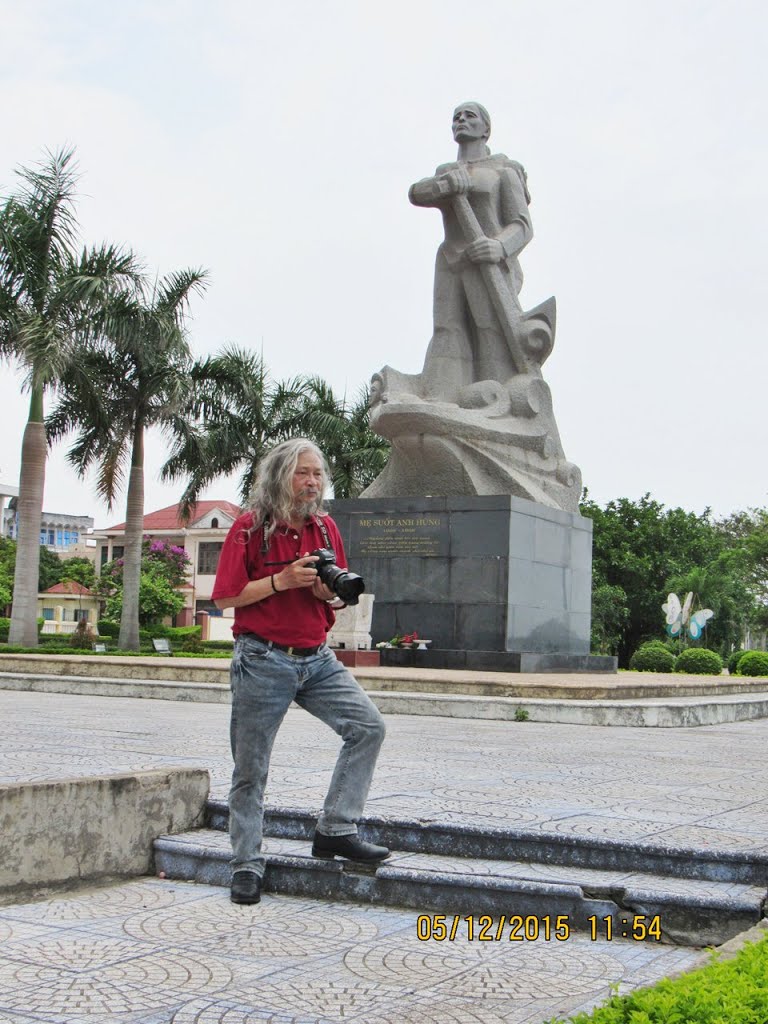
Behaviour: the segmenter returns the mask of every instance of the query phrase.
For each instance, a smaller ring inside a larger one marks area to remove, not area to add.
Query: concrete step
[[[587,695],[597,692],[593,686],[578,687],[562,681],[556,686],[491,683],[484,679],[444,680],[439,677],[461,673],[429,673],[436,678],[412,680],[369,676],[356,669],[360,682],[383,713],[513,721],[523,714],[532,722],[623,727],[685,727],[713,725],[768,717],[768,692],[765,679],[735,684],[705,681],[698,686],[683,681],[676,686],[660,684],[660,693],[670,690],[676,695],[637,697],[637,693],[655,693],[654,687],[616,687],[618,697],[610,699]],[[126,658],[127,666],[96,665],[106,675],[59,673],[41,673],[31,662],[14,671],[0,671],[0,688],[5,689],[86,695],[229,703],[230,686],[222,669],[190,670],[188,679],[184,678],[186,667],[178,663],[172,671],[178,678],[161,678],[162,668],[143,679],[141,671],[148,673],[151,666],[138,666]],[[401,688],[414,682],[421,688],[412,692]],[[541,696],[546,694],[567,693],[567,697]],[[128,675],[117,674],[124,668],[132,670]],[[375,670],[379,672],[402,672],[407,670]],[[4,669],[7,663],[5,655],[0,662]],[[66,666],[71,672],[74,666],[68,661]],[[449,692],[452,687],[463,692]],[[92,671],[93,663],[84,667]]]
[[[359,831],[364,839],[407,853],[501,861],[510,860],[541,863],[551,866],[613,872],[651,874],[686,880],[768,887],[768,855],[742,850],[719,849],[706,846],[681,847],[595,836],[579,836],[533,830],[491,827],[461,822],[451,823],[374,816],[369,814],[360,819]],[[306,841],[312,838],[317,817],[316,811],[308,808],[270,806],[265,809],[264,835],[272,838]],[[227,833],[229,813],[226,801],[209,799],[206,810],[206,823],[211,830]]]
[[[401,692],[520,698],[534,700],[643,700],[685,697],[715,697],[738,694],[765,694],[768,689],[768,680],[728,675],[706,676],[629,672],[610,675],[585,675],[562,673],[551,675],[505,673],[476,670],[469,670],[358,666],[354,670],[355,677],[365,689],[380,692]]]
[[[567,932],[586,932],[596,938],[621,938],[695,945],[719,945],[762,919],[766,900],[765,887],[733,883],[687,880],[659,875],[558,866],[533,860],[494,859],[410,852],[396,848],[391,858],[375,867],[313,858],[309,840],[268,837],[263,847],[267,860],[264,890],[308,897],[406,907],[422,910],[424,937],[441,938],[440,923],[463,939],[470,924],[466,919],[487,916],[494,922],[474,921],[470,926],[479,930],[485,922],[489,937],[499,932],[505,938],[565,937]],[[228,835],[216,829],[203,829],[160,838],[154,843],[155,868],[169,878],[229,886],[231,850]]]

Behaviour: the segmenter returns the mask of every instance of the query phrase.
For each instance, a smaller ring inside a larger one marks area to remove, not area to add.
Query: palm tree
[[[220,353],[197,362],[191,372],[190,404],[175,423],[175,445],[161,472],[162,480],[188,479],[180,502],[183,513],[188,516],[204,488],[219,476],[241,471],[239,491],[241,502],[246,502],[252,486],[256,467],[267,450],[275,443],[296,433],[305,383],[299,378],[276,385],[272,382],[261,357],[253,352],[229,345]]]
[[[315,377],[308,380],[302,394],[302,405],[296,420],[296,426],[299,431],[312,439],[325,454],[329,464],[335,498],[355,498],[384,470],[391,444],[371,430],[368,421],[369,394],[367,388],[363,389],[354,403],[348,406],[346,398],[340,400],[336,398],[330,386],[322,379]]]
[[[203,292],[208,272],[188,269],[171,275],[156,283],[149,294],[141,286],[114,295],[100,323],[101,348],[92,344],[62,380],[62,398],[47,424],[50,437],[60,437],[75,429],[78,435],[67,456],[82,477],[92,465],[98,465],[97,491],[111,509],[127,475],[125,548],[123,572],[123,602],[118,646],[127,650],[139,650],[139,593],[144,507],[144,444],[146,429],[155,425],[169,435],[190,400],[192,360],[186,336],[185,321],[192,292]]]
[[[9,642],[37,646],[36,616],[41,517],[47,452],[44,425],[44,395],[55,385],[71,363],[95,313],[111,289],[136,275],[132,255],[111,245],[76,252],[75,184],[77,179],[72,149],[53,152],[37,169],[23,168],[16,171],[23,184],[0,208],[0,358],[17,361],[25,372],[25,384],[30,392],[30,408],[22,445],[18,509],[18,551]]]
[[[368,396],[366,391],[352,407],[335,398],[329,385],[319,378],[298,378],[275,384],[270,378],[262,357],[249,350],[229,346],[221,353],[196,364],[192,372],[191,404],[176,424],[176,445],[160,474],[164,480],[188,477],[181,501],[183,512],[188,515],[203,489],[218,477],[240,471],[239,500],[244,504],[249,498],[257,465],[269,447],[282,440],[300,433],[311,438],[328,456],[335,497],[355,497],[383,470],[390,444],[370,431],[367,420]]]

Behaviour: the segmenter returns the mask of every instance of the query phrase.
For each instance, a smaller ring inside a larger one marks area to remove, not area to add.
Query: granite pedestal
[[[332,501],[331,510],[345,540],[350,568],[365,578],[367,591],[376,594],[371,631],[374,643],[414,631],[433,642],[429,651],[382,650],[382,664],[422,664],[434,667],[469,668],[509,671],[616,671],[616,659],[589,656],[592,522],[580,516],[509,495],[483,496],[350,499]]]

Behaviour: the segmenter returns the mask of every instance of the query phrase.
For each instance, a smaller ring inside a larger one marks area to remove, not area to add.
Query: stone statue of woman
[[[464,103],[455,110],[451,129],[459,147],[457,162],[439,166],[434,176],[412,184],[408,194],[413,205],[439,208],[443,216],[445,239],[437,251],[434,294],[434,332],[426,357],[423,386],[424,397],[459,402],[462,387],[483,380],[508,381],[517,370],[482,272],[485,266],[498,266],[508,300],[519,314],[518,294],[523,280],[517,256],[532,237],[525,173],[521,165],[501,155],[491,155],[486,144],[490,134],[490,116],[479,103]],[[460,196],[481,229],[472,240],[467,237],[461,216]]]
[[[408,194],[413,205],[440,209],[446,235],[437,252],[433,304],[434,329],[421,374],[407,375],[386,367],[372,378],[370,426],[393,443],[389,464],[362,496],[499,494],[508,493],[571,511],[577,510],[581,487],[579,470],[565,459],[552,411],[550,393],[540,371],[554,344],[555,300],[551,298],[526,314],[517,298],[523,281],[518,256],[532,236],[526,176],[521,164],[489,151],[490,115],[480,103],[467,101],[455,109],[451,128],[459,149],[456,162],[439,165],[434,175],[413,184]]]

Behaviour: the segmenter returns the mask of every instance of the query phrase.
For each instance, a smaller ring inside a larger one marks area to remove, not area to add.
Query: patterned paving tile
[[[583,814],[575,814],[540,822],[542,831],[568,835],[607,838],[614,836],[620,836],[626,839],[637,840],[643,838],[655,837],[667,827],[663,822],[644,820],[636,820],[621,817]]]
[[[590,942],[582,935],[563,943],[418,943],[415,912],[293,899],[266,894],[258,907],[233,907],[223,890],[154,879],[70,893],[51,900],[0,907],[0,1024],[113,1024],[303,1024],[412,1022],[537,1024],[548,1015],[593,1005],[616,982],[629,989],[700,961],[696,951],[651,944]],[[768,799],[767,722],[755,722],[687,730],[614,729],[388,716],[388,734],[368,807],[372,813],[456,822],[470,821],[579,835],[634,836],[641,843],[768,851],[768,833],[762,832]],[[225,706],[0,691],[0,778],[16,780],[102,773],[172,764],[203,765],[212,773],[212,792],[224,797],[229,787],[228,710]],[[338,748],[338,738],[300,710],[290,710],[275,747],[267,801],[278,806],[319,806]],[[401,861],[415,866],[417,855],[405,855]],[[559,868],[540,868],[555,880]]]
[[[726,831],[694,825],[685,825],[672,828],[666,828],[652,837],[654,844],[658,841],[666,846],[681,847],[708,848],[722,850],[738,850],[744,852],[764,854],[768,853],[768,834],[741,832],[733,830]]]
[[[416,930],[417,912],[322,902],[267,894],[257,907],[235,907],[220,888],[150,879],[88,890],[39,903],[4,908],[0,924],[15,932],[8,955],[0,956],[0,1023],[27,1024],[25,1016],[55,1024],[254,1024],[261,1020],[281,1024],[369,1024],[389,1022],[538,1022],[562,1006],[600,999],[614,981],[654,980],[670,968],[694,964],[701,954],[677,948],[588,941],[581,935],[564,944],[492,942],[420,942]],[[23,913],[31,908],[43,913],[44,924],[31,924]],[[98,928],[120,925],[114,935],[101,935]],[[92,913],[82,910],[92,900]]]

